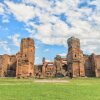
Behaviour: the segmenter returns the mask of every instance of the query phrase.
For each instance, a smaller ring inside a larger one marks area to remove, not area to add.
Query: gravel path
[[[34,82],[45,83],[68,83],[70,81],[66,80],[62,80],[58,79],[59,80],[52,80],[44,79],[42,80],[34,80]]]

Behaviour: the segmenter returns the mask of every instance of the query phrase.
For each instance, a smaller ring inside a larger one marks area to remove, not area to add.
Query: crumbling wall
[[[90,77],[96,76],[95,75],[94,71],[96,70],[93,70],[93,66],[94,67],[92,60],[93,61],[91,57],[89,56],[84,55],[85,65],[85,76]]]
[[[33,77],[34,75],[34,66],[35,52],[35,48],[33,39],[29,38],[25,38],[21,40],[20,51],[16,56],[17,56],[17,67],[16,76],[19,77]]]
[[[16,70],[17,62],[16,55],[11,55],[10,58],[9,64],[7,70],[7,77],[15,77],[16,75]]]
[[[95,69],[96,77],[100,77],[100,55],[96,55],[95,60]]]
[[[14,55],[10,56],[12,55],[8,55],[4,54],[6,55],[1,55],[0,58],[0,74],[1,72],[0,76],[3,77],[14,77],[16,72],[16,56]]]
[[[81,77],[85,76],[84,61],[83,53],[81,49],[80,48],[80,40],[78,38],[72,37],[70,38],[69,38],[67,42],[68,44],[68,55],[67,56],[68,64],[69,76],[72,77]]]

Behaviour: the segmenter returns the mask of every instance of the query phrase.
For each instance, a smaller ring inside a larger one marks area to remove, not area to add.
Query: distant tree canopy
[[[57,60],[61,60],[61,56],[60,55],[56,55],[55,59]]]

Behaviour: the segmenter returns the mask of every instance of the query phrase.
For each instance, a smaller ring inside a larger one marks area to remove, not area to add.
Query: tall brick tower
[[[83,53],[80,48],[80,40],[78,38],[72,37],[70,38],[69,38],[67,42],[68,44],[68,53],[67,57],[68,63],[68,67],[69,75],[73,77],[80,77],[85,76],[85,72],[84,63]]]
[[[34,77],[34,61],[35,55],[34,57],[35,53],[35,48],[33,39],[29,38],[25,38],[21,40],[20,51],[16,56],[17,56],[17,63],[16,76],[19,77]]]

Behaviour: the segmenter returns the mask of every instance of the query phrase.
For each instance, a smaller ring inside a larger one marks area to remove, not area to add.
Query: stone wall
[[[80,40],[78,38],[73,37],[69,38],[67,42],[68,44],[68,52],[67,57],[63,58],[61,56],[57,55],[54,59],[54,61],[50,62],[46,61],[44,57],[43,62],[43,64],[41,65],[36,65],[34,69],[35,50],[35,47],[34,40],[30,38],[25,38],[21,40],[20,49],[20,51],[15,55],[10,55],[4,54],[6,55],[0,55],[0,77],[25,77],[37,77],[37,78],[53,77],[59,75],[57,76],[63,75],[61,76],[79,77],[85,77],[83,76],[90,77],[100,77],[100,55],[90,54],[92,55],[85,55],[81,49],[80,44]]]
[[[85,76],[85,68],[84,70],[85,66],[84,68],[84,62],[83,53],[80,48],[80,40],[74,37],[70,37],[72,38],[69,38],[67,42],[68,42],[68,53],[67,57],[68,65],[69,76],[72,77],[80,77],[81,75],[81,77]]]
[[[49,62],[44,59],[43,58],[43,62],[42,73],[43,77],[56,77],[54,76],[59,77],[66,76],[67,74],[67,59],[65,58],[63,58],[59,55],[57,55],[54,59],[54,61],[53,62]]]
[[[14,77],[16,74],[15,75],[16,71],[16,62],[17,60],[15,55],[8,55],[4,54],[6,55],[1,55],[0,58],[0,70],[1,68],[0,74],[1,72],[0,76],[3,77]]]
[[[2,55],[0,55],[0,78],[2,75],[2,71],[3,59]]]
[[[42,68],[42,74],[44,78],[47,77],[54,77],[55,75],[55,67],[54,62],[47,62],[45,61]]]
[[[95,58],[95,67],[96,77],[100,77],[100,55],[96,55]]]
[[[34,77],[34,61],[35,55],[34,57],[35,52],[35,48],[33,39],[29,38],[25,38],[23,39],[22,39],[20,48],[20,52],[19,52],[15,55],[6,55],[8,54],[2,55],[0,57],[0,76],[3,77],[16,77],[14,76],[19,77]]]
[[[34,73],[35,77],[36,78],[43,78],[42,71],[42,66],[44,65],[40,64],[42,65],[34,65],[34,69],[35,75]]]
[[[17,67],[16,76],[19,77],[34,77],[34,64],[35,52],[35,48],[33,39],[29,38],[24,38],[23,40],[22,38],[20,49],[20,51],[17,55]]]
[[[94,59],[92,55],[90,56],[91,55],[87,56],[89,55],[84,55],[85,65],[85,76],[90,77],[94,77],[95,75],[95,70]]]

